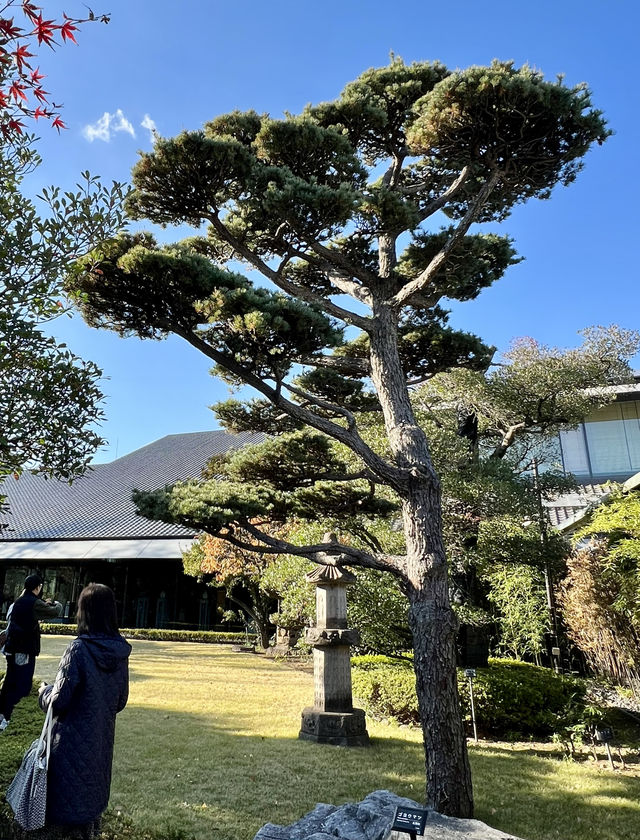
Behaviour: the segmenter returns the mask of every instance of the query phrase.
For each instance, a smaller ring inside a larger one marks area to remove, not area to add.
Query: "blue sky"
[[[570,188],[558,188],[550,201],[530,203],[517,209],[500,228],[515,239],[517,249],[526,259],[476,301],[456,307],[451,322],[504,350],[515,337],[527,335],[549,345],[572,346],[580,342],[576,331],[588,325],[617,323],[628,328],[639,328],[636,243],[638,180],[637,151],[640,145],[636,59],[640,14],[634,0],[539,0],[535,4],[508,0],[390,3],[377,0],[310,0],[231,3],[212,0],[111,0],[94,12],[111,12],[110,25],[85,25],[74,44],[41,56],[40,64],[69,129],[60,135],[43,125],[39,147],[45,161],[31,187],[49,184],[71,187],[84,168],[107,179],[127,180],[138,151],[151,149],[149,125],[153,123],[164,137],[195,128],[216,115],[235,109],[254,109],[277,117],[300,110],[307,103],[335,98],[345,84],[369,67],[386,65],[391,51],[405,60],[440,60],[451,68],[487,63],[494,57],[533,65],[551,79],[562,72],[570,85],[586,80],[593,92],[594,105],[603,110],[615,135],[588,155],[584,171]],[[215,419],[206,406],[227,396],[226,386],[208,376],[208,361],[177,339],[142,342],[88,329],[77,316],[56,321],[53,331],[77,353],[98,363],[105,373],[106,420],[100,431],[109,442],[97,460],[111,460],[166,434],[215,428]],[[61,4],[42,1],[48,16],[84,14],[85,6],[73,0]]]

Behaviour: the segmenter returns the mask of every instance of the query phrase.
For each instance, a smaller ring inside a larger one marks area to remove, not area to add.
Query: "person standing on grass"
[[[128,697],[128,663],[131,647],[118,631],[115,596],[110,588],[101,584],[91,583],[80,592],[77,614],[78,635],[63,654],[55,681],[52,685],[41,684],[38,701],[44,713],[51,705],[53,718],[47,794],[47,826],[62,826],[69,831],[76,831],[85,839],[99,834],[100,818],[109,801],[116,715],[125,707]]]
[[[0,694],[0,732],[4,731],[9,724],[14,707],[20,700],[28,695],[31,690],[36,659],[40,652],[40,630],[39,619],[56,618],[62,615],[63,607],[58,601],[42,601],[43,580],[38,574],[31,574],[25,580],[23,592],[9,609],[7,616],[8,622],[3,652],[6,658],[6,671]]]

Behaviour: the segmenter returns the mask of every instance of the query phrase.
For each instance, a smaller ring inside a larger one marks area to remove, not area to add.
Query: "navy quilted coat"
[[[84,825],[98,818],[106,808],[109,800],[116,714],[125,707],[128,696],[128,658],[132,648],[121,636],[81,635],[68,646],[61,660],[55,683],[46,687],[41,693],[40,704],[44,712],[52,704],[54,717],[48,778],[47,823],[61,825]]]

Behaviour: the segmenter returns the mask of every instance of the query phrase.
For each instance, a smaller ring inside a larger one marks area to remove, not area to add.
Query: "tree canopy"
[[[290,475],[293,485],[266,493],[241,481],[195,484],[137,499],[143,514],[188,524],[196,522],[243,548],[241,533],[249,533],[264,553],[289,553],[316,559],[320,551],[343,563],[392,572],[408,598],[418,695],[425,743],[428,803],[444,813],[467,816],[473,811],[471,784],[455,676],[456,620],[450,605],[441,519],[440,483],[410,399],[410,387],[452,368],[484,371],[494,352],[478,338],[449,326],[446,300],[472,300],[519,259],[508,236],[469,232],[472,224],[504,221],[513,207],[532,198],[548,198],[554,185],[573,182],[592,143],[603,143],[609,133],[600,112],[592,108],[588,88],[546,81],[540,72],[504,61],[451,72],[438,62],[406,64],[395,58],[388,67],[366,71],[335,100],[280,119],[250,111],[226,114],[172,139],[158,138],[152,152],[142,154],[133,171],[134,190],[127,202],[130,216],[164,225],[187,223],[207,230],[177,244],[160,246],[147,234],[125,235],[104,244],[78,263],[67,284],[89,324],[150,339],[175,332],[209,357],[228,383],[252,385],[262,399],[250,409],[267,420],[308,427],[340,444],[349,453],[340,493],[320,482],[308,487],[308,474]],[[283,503],[283,493],[290,493],[296,504],[320,515],[328,505],[346,515],[356,506],[375,503],[381,486],[397,496],[406,552],[396,555],[335,540],[299,547],[261,530],[254,522]],[[370,443],[354,412],[364,401],[383,414],[385,438]],[[245,272],[256,269],[269,285],[255,285]]]
[[[33,64],[39,46],[54,48],[57,39],[74,42],[80,23],[108,18],[91,14],[85,21],[64,15],[61,21],[48,18],[34,3],[9,0],[0,11],[0,198],[0,410],[0,480],[27,468],[68,480],[81,473],[102,441],[95,426],[101,415],[100,371],[93,363],[82,360],[50,335],[46,325],[69,310],[61,285],[63,276],[73,261],[122,227],[124,188],[118,183],[106,188],[86,171],[72,192],[53,187],[43,189],[36,203],[25,195],[25,179],[41,164],[34,137],[25,133],[25,120],[50,120],[58,130],[64,126],[57,106],[47,104],[50,95],[42,88],[44,76]],[[8,14],[19,10],[24,16],[28,29]]]

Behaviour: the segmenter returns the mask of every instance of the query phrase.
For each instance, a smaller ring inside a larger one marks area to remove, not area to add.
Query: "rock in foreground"
[[[314,810],[292,825],[284,827],[269,823],[262,827],[255,836],[254,840],[337,840],[407,840],[408,834],[391,831],[394,815],[397,807],[422,808],[420,804],[387,791],[383,790],[371,793],[361,802],[337,806],[319,803]],[[429,810],[424,836],[430,840],[516,840],[520,839],[494,829],[479,821],[447,817]]]

